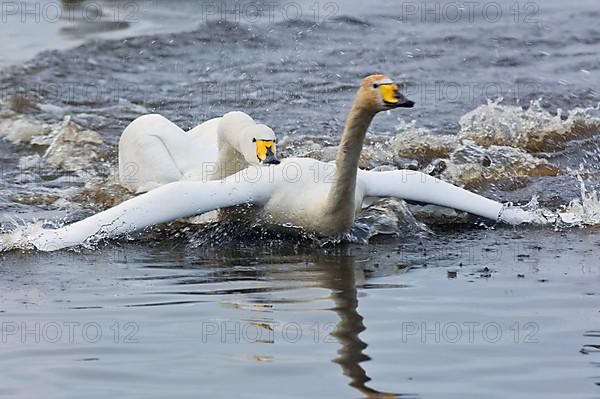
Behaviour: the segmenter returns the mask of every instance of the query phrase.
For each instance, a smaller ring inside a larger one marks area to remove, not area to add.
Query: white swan
[[[171,182],[182,180],[200,180],[204,181],[219,179],[235,173],[251,165],[278,163],[275,154],[275,134],[268,126],[256,123],[250,116],[242,112],[230,112],[219,118],[215,118],[203,123],[186,133],[176,125],[160,114],[152,114],[141,116],[129,124],[121,136],[119,143],[119,178],[121,185],[133,192],[141,193]]]
[[[358,170],[358,162],[367,128],[377,112],[402,107],[413,107],[413,102],[406,99],[390,79],[382,75],[372,75],[363,80],[347,119],[335,163],[326,163],[307,158],[291,158],[283,160],[280,165],[252,166],[220,181],[179,181],[162,186],[81,221],[55,230],[46,230],[32,238],[31,243],[40,250],[53,250],[80,244],[92,236],[111,237],[150,226],[218,209],[246,203],[256,205],[260,210],[256,215],[263,224],[292,225],[325,235],[335,235],[349,230],[364,200],[369,197],[394,197],[444,206],[472,213],[495,221],[499,219],[503,208],[501,204],[416,171],[403,170],[382,172]]]

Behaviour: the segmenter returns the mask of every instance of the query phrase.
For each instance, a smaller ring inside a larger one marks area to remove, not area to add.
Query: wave
[[[501,105],[499,101],[489,101],[487,105],[482,105],[462,116],[459,122],[461,128],[458,137],[462,139],[469,139],[481,146],[501,145],[519,148],[529,152],[551,151],[561,149],[566,142],[594,134],[600,130],[600,106],[585,108],[576,108],[567,112],[566,117],[560,109],[554,115],[541,107],[540,100],[532,101],[526,109],[516,106]]]

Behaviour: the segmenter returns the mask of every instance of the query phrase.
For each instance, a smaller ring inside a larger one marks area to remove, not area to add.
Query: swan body
[[[499,220],[504,205],[411,169],[386,172],[358,170],[358,162],[367,128],[377,112],[400,107],[412,107],[413,103],[402,96],[397,87],[390,79],[382,75],[373,75],[364,79],[347,120],[335,162],[322,162],[308,158],[289,158],[276,165],[253,165],[223,179],[210,181],[177,181],[164,185],[83,220],[55,230],[45,230],[31,239],[31,243],[39,249],[52,250],[80,244],[92,236],[111,237],[166,222],[240,204],[252,204],[259,210],[252,214],[260,223],[295,226],[324,235],[334,235],[348,231],[364,201],[373,197],[392,197],[444,206],[472,213],[495,221]]]
[[[138,193],[144,192],[168,183],[180,180],[211,180],[225,177],[253,164],[276,162],[275,153],[275,134],[268,126],[256,123],[251,117],[242,112],[230,112],[222,117],[211,119],[197,126],[187,133],[163,116],[158,114],[152,114],[141,116],[129,124],[121,136],[119,143],[119,178],[122,185],[131,191]],[[265,147],[271,151],[262,159],[257,157],[258,151],[263,151]]]
[[[252,204],[260,208],[256,215],[260,223],[267,225],[284,225],[301,227],[306,230],[331,235],[346,232],[350,223],[347,219],[332,217],[325,212],[328,195],[333,183],[323,176],[318,180],[313,179],[315,168],[334,168],[334,163],[326,163],[307,158],[289,158],[282,160],[281,164],[260,167],[259,172],[245,170],[223,180],[203,182],[195,181],[178,181],[164,185],[83,220],[58,229],[44,231],[31,239],[31,243],[40,250],[51,251],[81,244],[91,237],[112,237],[140,230],[146,227],[241,204]],[[497,221],[503,207],[501,204],[417,171],[403,170],[382,172],[361,170],[358,175],[355,197],[349,202],[354,213],[358,212],[363,200],[369,197],[396,197],[411,201],[424,202],[465,211]],[[290,178],[288,172],[291,168],[302,171],[302,179]]]

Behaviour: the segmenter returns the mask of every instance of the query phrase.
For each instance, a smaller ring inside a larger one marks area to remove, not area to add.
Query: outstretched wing
[[[498,220],[503,206],[502,204],[420,172],[409,170],[383,171],[368,171],[360,170],[358,177],[366,197],[396,197],[402,199],[447,207],[463,211],[493,220]]]
[[[52,251],[82,244],[90,237],[97,236],[108,238],[139,230],[154,225],[207,212],[213,210],[245,203],[250,203],[262,205],[270,198],[273,188],[273,184],[266,180],[251,182],[240,181],[233,176],[225,181],[211,181],[207,182],[189,181],[182,181],[170,183],[126,201],[116,206],[87,218],[61,228],[52,230],[48,229],[33,237],[30,241],[38,250]]]

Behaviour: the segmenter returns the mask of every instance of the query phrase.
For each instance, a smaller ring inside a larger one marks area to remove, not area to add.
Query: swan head
[[[248,126],[255,124],[255,121],[247,114],[243,112],[239,111],[232,111],[223,115],[222,119],[219,125],[219,135],[224,134],[225,135],[239,131]]]
[[[400,91],[399,85],[385,75],[377,74],[365,77],[362,82],[359,91],[359,99],[362,105],[369,108],[374,112],[378,112],[392,109],[402,107],[410,108],[414,106],[414,102],[406,98]]]
[[[266,125],[262,124],[254,124],[243,129],[241,133],[241,150],[242,154],[248,163],[252,165],[269,164],[279,164],[280,162],[276,157],[276,136],[272,129]]]
[[[233,111],[225,114],[222,119],[219,125],[219,137],[226,141],[236,149],[243,157],[247,163],[251,165],[270,164],[276,164],[280,163],[276,157],[276,137],[272,129],[263,124],[257,124],[250,116],[243,112],[239,111]]]

